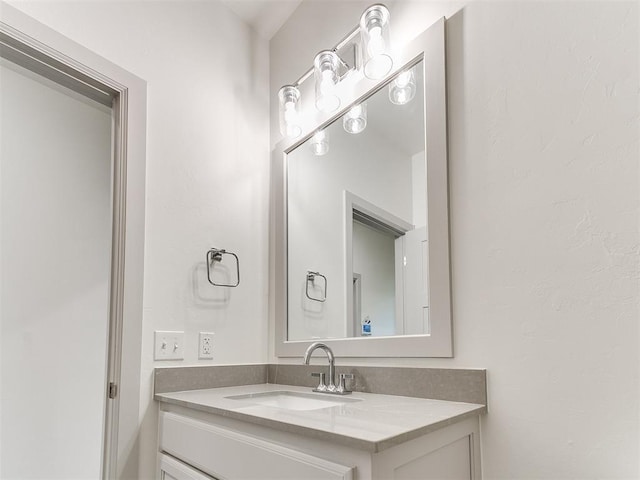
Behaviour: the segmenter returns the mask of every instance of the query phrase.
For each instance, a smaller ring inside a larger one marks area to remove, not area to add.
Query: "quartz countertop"
[[[345,397],[355,401],[316,410],[291,410],[252,403],[251,398],[231,399],[226,397],[278,391],[298,392],[308,394],[312,393],[309,387],[269,384],[252,385],[194,390],[156,394],[155,399],[161,402],[191,408],[196,410],[273,428],[278,430],[310,436],[318,439],[335,442],[370,452],[377,452],[434,431],[472,416],[487,413],[486,405],[409,397],[355,392]],[[323,400],[338,400],[335,395],[316,393]]]

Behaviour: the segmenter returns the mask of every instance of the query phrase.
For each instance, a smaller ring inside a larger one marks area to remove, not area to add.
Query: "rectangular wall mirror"
[[[287,157],[287,339],[292,340],[386,336],[430,333],[427,298],[426,177],[423,80],[424,60],[408,67],[388,81],[383,88],[375,92],[324,129],[324,150],[320,156],[313,136],[292,150]],[[351,120],[358,121],[358,133],[347,132]],[[332,282],[316,277],[314,273],[320,273]]]
[[[276,206],[276,277],[275,300],[277,329],[275,350],[278,356],[299,356],[312,341],[323,340],[340,356],[452,357],[449,244],[444,23],[442,19],[403,49],[394,71],[378,83],[363,78],[353,89],[353,95],[338,114],[330,118],[311,121],[302,137],[295,142],[283,140],[274,153]]]

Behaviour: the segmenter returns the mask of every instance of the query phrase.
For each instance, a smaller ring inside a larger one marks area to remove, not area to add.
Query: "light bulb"
[[[321,91],[324,95],[331,94],[335,88],[332,72],[328,70],[324,70],[322,74],[321,86],[320,87]]]
[[[329,150],[329,140],[328,135],[324,130],[320,130],[314,134],[311,140],[310,145],[312,151],[315,156],[321,156],[327,154]]]
[[[329,50],[320,52],[315,58],[314,63],[314,69],[316,96],[316,108],[321,111],[328,112],[332,112],[338,109],[340,105],[340,99],[336,93],[336,85],[338,81],[338,73],[339,59],[336,53]]]
[[[413,99],[416,93],[416,86],[413,68],[400,73],[389,85],[389,98],[392,103],[398,105],[404,105]]]
[[[395,81],[398,87],[405,87],[410,81],[412,77],[412,72],[410,71],[402,71],[404,72],[400,73]]]
[[[299,125],[299,116],[296,107],[295,103],[291,102],[286,102],[285,107],[284,115],[286,126],[286,136],[290,138],[295,138],[301,134],[301,128]]]
[[[286,104],[285,102],[284,117],[286,122],[288,123],[293,122],[295,119],[296,121],[297,113],[295,110],[295,103],[293,102],[287,102]]]
[[[370,57],[374,57],[378,55],[383,54],[385,50],[385,44],[384,39],[382,36],[382,30],[381,26],[377,25],[370,29],[369,34],[368,52]]]
[[[290,138],[294,138],[298,136],[302,133],[299,114],[299,107],[300,93],[297,87],[290,85],[288,85],[281,88],[278,95],[279,101],[280,130],[283,136]]]
[[[384,5],[378,4],[372,6],[365,10],[360,20],[360,27],[364,56],[363,60],[365,76],[372,79],[380,79],[390,72],[393,66],[393,61],[389,53],[389,11]]]
[[[367,113],[365,104],[360,104],[353,107],[344,115],[343,120],[343,126],[344,130],[348,133],[355,134],[361,133],[366,127],[367,123]]]

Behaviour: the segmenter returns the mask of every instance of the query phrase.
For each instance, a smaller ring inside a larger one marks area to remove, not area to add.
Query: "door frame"
[[[109,314],[108,360],[104,425],[103,452],[101,475],[102,479],[119,478],[136,478],[138,474],[138,433],[140,422],[140,375],[142,328],[142,296],[143,288],[146,131],[146,82],[5,3],[0,1],[0,55],[84,95],[111,107],[113,140],[112,241]]]
[[[343,214],[345,274],[348,286],[353,280],[353,213],[355,209],[371,218],[395,231],[400,235],[415,228],[412,224],[347,190],[343,190],[343,194],[344,216]],[[357,330],[357,322],[351,317],[354,310],[354,303],[353,292],[351,288],[347,289],[346,308],[347,329],[346,334],[347,338],[360,336]],[[396,298],[402,298],[404,285],[396,274]],[[402,302],[396,301],[396,319],[403,316]],[[397,265],[400,260],[396,244],[396,257],[394,261]]]

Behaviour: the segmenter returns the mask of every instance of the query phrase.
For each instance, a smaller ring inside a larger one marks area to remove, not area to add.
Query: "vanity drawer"
[[[353,468],[331,462],[253,437],[169,412],[160,412],[160,450],[169,454],[210,475],[231,480],[251,478],[287,480],[285,479],[353,480]]]
[[[159,476],[159,480],[216,480],[214,478],[204,474],[178,461],[167,455],[160,455]]]

